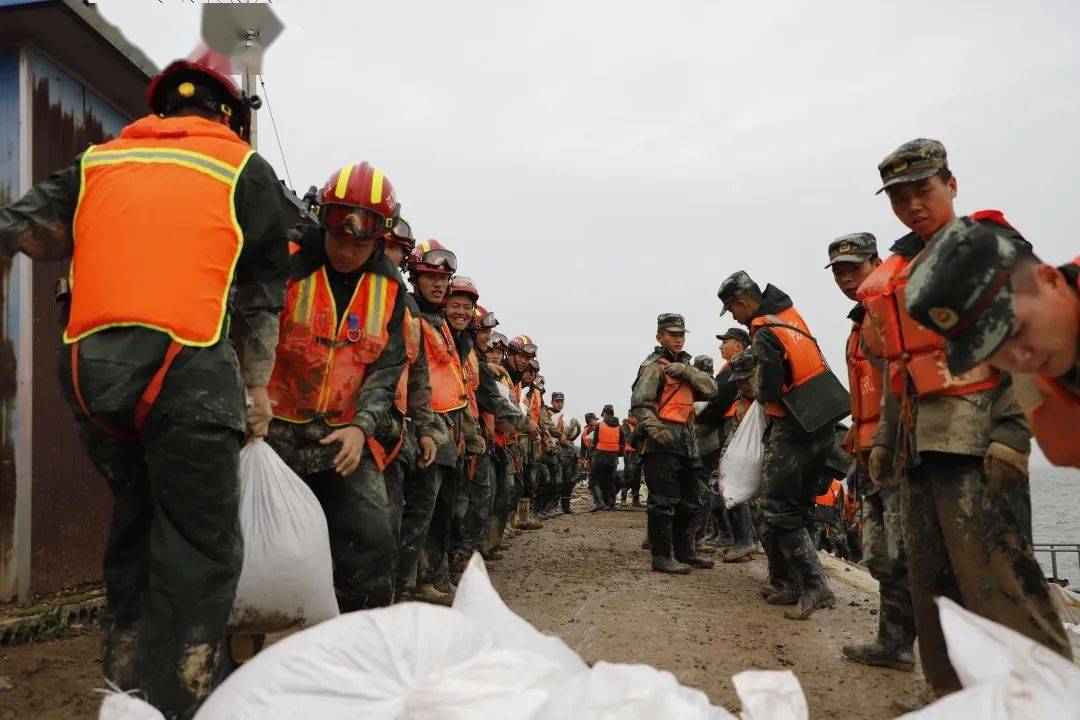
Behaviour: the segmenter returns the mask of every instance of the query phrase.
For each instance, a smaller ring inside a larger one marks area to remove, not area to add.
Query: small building
[[[60,326],[59,311],[53,299],[56,280],[66,275],[68,262],[33,263],[22,257],[0,262],[0,555],[0,601],[23,600],[102,580],[101,564],[112,501],[111,492],[85,456],[56,376]],[[18,198],[31,186],[67,164],[88,145],[114,137],[125,124],[146,113],[145,88],[156,67],[91,5],[78,0],[0,0],[0,205]]]

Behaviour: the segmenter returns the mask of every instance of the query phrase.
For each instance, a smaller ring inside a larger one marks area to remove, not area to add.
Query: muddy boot
[[[775,592],[766,597],[766,603],[776,605],[797,605],[802,594],[801,589],[797,583],[793,582],[786,582]]]
[[[690,574],[692,567],[672,559],[673,547],[673,518],[666,516],[658,516],[648,518],[648,536],[647,540],[651,548],[651,566],[654,571],[673,574]]]
[[[859,644],[845,645],[842,650],[843,656],[847,659],[861,664],[891,668],[909,672],[913,670],[915,659],[913,648],[915,638],[914,611],[911,604],[907,583],[881,582],[880,604],[878,616],[879,625],[877,638],[873,641]]]
[[[756,550],[753,545],[747,545],[738,549],[734,547],[724,554],[723,563],[731,563],[742,562],[750,559]]]
[[[776,539],[793,576],[797,578],[802,590],[797,606],[794,610],[785,612],[785,617],[796,620],[806,620],[818,609],[835,607],[836,598],[829,586],[816,549],[806,528],[781,533]]]
[[[762,595],[767,601],[772,595],[782,592],[790,592],[792,583],[788,582],[789,572],[786,561],[775,540],[776,533],[771,530],[762,534],[762,543],[766,550],[769,574],[769,583],[760,590]],[[794,604],[797,600],[797,594],[792,601],[777,604]],[[787,595],[777,599],[789,600]],[[797,586],[793,587],[797,592]],[[772,587],[772,591],[767,590]]]
[[[439,590],[429,583],[422,583],[407,593],[406,599],[413,601],[440,605],[448,607],[452,605],[452,596]]]
[[[605,508],[605,503],[603,499],[602,492],[598,486],[592,485],[590,490],[594,500],[594,504],[592,508],[590,508],[589,512],[596,512]]]
[[[696,548],[696,523],[682,512],[676,511],[673,527],[674,555],[675,559],[682,563],[701,569],[714,569],[715,563],[700,556]]]
[[[519,529],[530,531],[542,529],[543,525],[533,515],[531,509],[531,501],[528,499],[521,499],[519,506],[519,517],[524,519],[519,525]]]
[[[568,495],[561,498],[561,509],[564,514],[575,514],[571,506],[571,499]]]
[[[780,591],[781,589],[780,587],[769,582],[768,584],[761,586],[759,590],[759,593],[763,599],[767,599],[770,596]]]
[[[640,494],[637,490],[632,493],[632,507],[640,508],[644,506],[643,505],[640,500]]]

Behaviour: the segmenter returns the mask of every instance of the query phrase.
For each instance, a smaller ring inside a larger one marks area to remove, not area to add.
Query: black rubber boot
[[[672,559],[673,547],[673,519],[669,516],[649,516],[648,521],[648,541],[652,552],[651,563],[653,571],[674,574],[689,574],[692,569],[689,565],[683,564]]]
[[[898,582],[883,580],[880,584],[879,628],[876,640],[867,643],[844,645],[842,652],[846,659],[866,665],[885,667],[906,671],[913,671],[915,659],[913,648],[915,637],[914,612],[907,583],[902,580]]]
[[[692,518],[677,510],[673,524],[674,530],[674,557],[680,562],[701,569],[711,569],[715,567],[715,563],[702,557],[696,551],[696,524]]]
[[[789,585],[789,573],[786,561],[776,542],[776,533],[772,530],[761,533],[761,541],[768,561],[769,581],[768,587],[783,589]],[[762,595],[767,599],[771,593],[765,594],[765,588],[762,588]]]
[[[604,509],[605,505],[602,494],[602,492],[596,484],[589,487],[594,500],[594,506],[588,511],[595,512]]]
[[[805,528],[780,533],[776,539],[793,577],[797,578],[802,590],[796,609],[785,612],[785,617],[796,620],[807,620],[818,609],[835,607],[836,598],[828,584],[814,544]]]
[[[561,509],[564,514],[575,514],[571,506],[571,499],[568,495],[561,498]]]

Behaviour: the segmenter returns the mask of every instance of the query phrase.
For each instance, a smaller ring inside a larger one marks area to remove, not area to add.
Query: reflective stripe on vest
[[[867,355],[864,345],[880,351],[880,342],[869,315],[865,315],[861,325],[853,325],[846,347],[846,359],[848,371],[852,420],[856,428],[855,437],[860,451],[872,450],[874,438],[880,417],[882,395],[883,373]]]
[[[613,427],[601,422],[598,427],[597,436],[597,440],[595,448],[597,451],[612,452],[619,452],[620,448],[620,444],[621,428],[617,425]]]
[[[371,273],[364,273],[358,281],[346,312],[340,313],[340,321],[325,269],[321,267],[303,279],[289,283],[283,312],[275,363],[268,390],[273,401],[275,417],[288,422],[303,423],[318,419],[335,426],[348,424],[356,415],[356,397],[363,383],[367,366],[377,359],[389,340],[388,327],[398,292],[398,284],[395,280]]]
[[[464,371],[454,343],[446,323],[442,323],[439,328],[435,328],[428,320],[421,319],[424,347],[428,362],[431,387],[431,405],[434,412],[447,413],[468,406],[468,393],[464,381]]]
[[[109,327],[140,326],[163,332],[180,344],[199,347],[214,345],[221,337],[234,271],[244,241],[233,204],[237,181],[253,150],[223,124],[195,117],[162,118],[149,115],[124,128],[118,139],[88,149],[82,157],[80,193],[73,222],[74,247],[69,277],[72,289],[70,317],[62,338],[69,344]]]
[[[395,389],[394,406],[403,416],[408,416],[408,387],[410,368],[419,356],[421,337],[421,330],[419,321],[406,307],[403,318],[403,328],[406,344],[407,361]]]
[[[786,383],[782,389],[784,394],[825,372],[827,368],[825,361],[805,322],[795,308],[791,307],[777,313],[754,318],[751,323],[750,332],[752,336],[763,327],[769,327],[784,349],[784,357],[792,379],[790,384]],[[779,403],[766,403],[765,410],[768,415],[783,416],[787,413]],[[791,327],[776,327],[776,325],[785,325]]]
[[[471,415],[475,419],[479,419],[480,413],[476,393],[480,385],[480,363],[478,355],[474,347],[466,359],[464,367],[465,379],[465,383],[468,393],[468,401]]]
[[[948,369],[943,338],[917,323],[907,312],[905,305],[905,291],[911,264],[900,255],[894,254],[874,270],[858,289],[858,296],[882,339],[884,357],[889,363],[889,391],[896,396],[903,396],[906,377],[910,376],[917,395],[925,397],[966,395],[996,387],[1000,376],[985,363],[962,375],[954,375]]]

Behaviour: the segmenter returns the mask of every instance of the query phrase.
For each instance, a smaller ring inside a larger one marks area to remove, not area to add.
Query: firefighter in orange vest
[[[1007,626],[1069,657],[1071,650],[1030,544],[1030,510],[1026,465],[1031,435],[1008,378],[984,364],[958,375],[948,370],[945,340],[907,314],[907,284],[913,264],[935,235],[956,218],[953,205],[958,185],[948,166],[945,147],[936,140],[916,139],[891,152],[877,167],[896,217],[912,231],[892,246],[893,254],[862,283],[857,294],[881,335],[884,357],[888,360],[881,416],[869,462],[870,478],[878,484],[890,469],[898,474],[904,498],[903,519],[909,556],[908,569],[921,659],[928,684],[936,696],[961,688],[947,654],[934,598],[941,595],[952,597],[972,611]],[[972,221],[997,229],[1012,243],[1027,244],[995,210],[976,213]],[[936,327],[948,326],[951,316],[942,312]]]
[[[526,430],[527,426],[524,416],[518,408],[499,394],[493,376],[479,352],[480,338],[486,344],[486,338],[498,323],[494,315],[485,312],[478,323],[476,312],[479,293],[475,283],[469,278],[457,275],[451,281],[444,312],[463,363],[469,395],[469,411],[478,434],[466,439],[465,455],[458,469],[458,487],[453,529],[451,579],[459,577],[473,552],[479,548],[488,535],[492,498],[492,451],[495,433],[499,427],[505,430]],[[486,317],[487,327],[482,326]]]
[[[438,444],[448,442],[448,437],[441,422],[437,422],[431,408],[427,354],[421,351],[422,331],[419,322],[420,311],[411,293],[404,293],[405,312],[402,320],[408,362],[398,382],[392,407],[377,428],[369,443],[379,443],[382,452],[391,453],[395,447],[400,447],[384,471],[391,527],[397,550],[394,554],[392,563],[395,575],[395,597],[403,597],[407,580],[399,575],[398,555],[401,545],[401,528],[404,509],[404,488],[406,480],[419,469],[429,466],[434,460]],[[404,218],[399,218],[385,242],[385,255],[398,270],[405,269],[405,261],[416,245],[410,225]]]
[[[414,300],[418,308],[422,350],[426,356],[431,390],[430,405],[445,434],[446,441],[438,443],[433,464],[416,470],[405,482],[405,505],[402,517],[398,580],[404,594],[416,600],[447,604],[452,600],[452,590],[447,573],[447,557],[456,496],[455,474],[464,450],[465,436],[476,436],[475,423],[469,411],[469,394],[462,360],[443,311],[451,279],[458,267],[456,255],[436,240],[418,242],[406,261]]]
[[[839,419],[849,412],[847,395],[832,395],[818,383],[829,371],[822,354],[806,324],[787,295],[771,284],[764,291],[742,270],[723,280],[718,293],[725,312],[730,310],[735,320],[750,328],[752,348],[756,361],[756,398],[764,405],[767,421],[761,490],[763,519],[758,533],[768,558],[771,580],[781,584],[767,599],[768,603],[798,606],[784,615],[790,619],[807,620],[818,608],[834,606],[835,598],[828,583],[809,532],[815,498],[830,478],[827,465],[834,443],[833,422],[811,423],[808,417]]]
[[[700,515],[700,504],[695,466],[700,460],[694,429],[694,401],[711,399],[718,390],[714,379],[691,365],[691,356],[683,350],[686,330],[683,316],[676,313],[663,313],[658,316],[656,338],[659,343],[643,362],[632,388],[631,409],[646,437],[642,451],[645,480],[649,490],[647,538],[651,549],[651,567],[658,572],[686,574],[693,568],[711,569],[713,563],[699,556],[696,550],[696,529],[692,520]]]
[[[275,409],[267,441],[312,490],[322,506],[328,522],[338,604],[343,612],[386,605],[393,601],[393,562],[396,550],[383,471],[399,448],[399,436],[388,449],[373,438],[378,421],[389,412],[408,359],[403,324],[406,291],[395,266],[382,250],[398,216],[399,204],[392,185],[380,170],[365,162],[347,165],[331,174],[318,196],[320,226],[307,228],[293,257],[274,370],[268,390]]]
[[[590,512],[602,510],[614,510],[616,498],[616,472],[620,458],[624,455],[627,437],[618,420],[611,405],[605,405],[602,410],[600,422],[591,428],[590,444],[592,448],[589,481],[590,492],[595,500]]]
[[[879,584],[878,633],[873,641],[843,646],[844,657],[865,664],[911,671],[914,665],[915,622],[907,571],[905,543],[900,519],[901,505],[900,489],[893,474],[883,475],[880,486],[871,483],[866,469],[880,414],[885,362],[881,337],[861,304],[856,304],[847,317],[853,322],[845,350],[851,402],[852,425],[843,443],[844,449],[856,459],[855,479],[863,498],[864,531],[862,545],[865,556],[865,564]],[[875,236],[863,232],[840,236],[828,246],[829,265],[836,284],[848,299],[858,303],[857,290],[880,263]]]
[[[982,362],[1012,375],[1018,398],[1041,449],[1055,466],[1080,467],[1080,443],[1076,442],[1075,428],[1080,424],[1080,353],[1077,348],[1080,331],[1080,257],[1058,268],[1043,262],[1026,247],[1008,242],[995,227],[959,219],[947,225],[912,273],[908,288],[908,309],[916,320],[945,337],[950,370],[960,373]],[[952,273],[942,270],[951,263]]]
[[[59,372],[86,451],[115,498],[105,556],[106,605],[101,619],[104,678],[122,690],[140,691],[169,718],[188,718],[215,685],[242,556],[238,509],[238,453],[244,435],[263,436],[271,414],[267,390],[289,262],[285,231],[296,220],[271,166],[247,144],[251,103],[226,76],[194,63],[175,61],[150,81],[148,100],[152,113],[125,127],[117,139],[89,148],[69,166],[30,189],[22,199],[0,210],[0,241],[6,258],[20,250],[36,261],[72,259]],[[244,386],[253,403],[245,416]]]
[[[516,529],[531,531],[540,529],[543,525],[534,517],[532,504],[535,494],[537,478],[537,470],[533,456],[540,442],[540,431],[539,427],[541,406],[539,394],[533,395],[532,384],[539,371],[539,364],[536,358],[538,347],[530,336],[519,335],[510,340],[505,367],[513,387],[513,400],[517,402],[530,421],[530,431],[520,434],[514,452],[516,466],[515,489],[518,498],[511,523]]]

